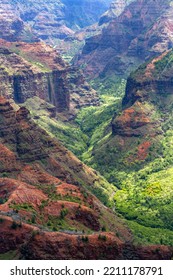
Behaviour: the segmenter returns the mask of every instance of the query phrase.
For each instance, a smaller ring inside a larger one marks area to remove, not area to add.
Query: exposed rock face
[[[40,39],[48,41],[59,39],[63,39],[74,34],[74,30],[78,29],[85,26],[92,24],[98,20],[100,15],[107,9],[111,0],[85,0],[81,1],[75,0],[70,1],[62,0],[34,0],[27,0],[22,1],[18,0],[0,0],[0,12],[1,10],[0,25],[1,29],[0,34],[0,38],[2,38],[11,41],[17,41],[21,40],[29,42],[34,41]]]
[[[86,259],[93,260],[99,259],[126,260],[137,260],[141,259],[150,260],[170,260],[172,256],[172,249],[165,246],[134,246],[128,243],[124,243],[111,233],[97,234],[87,235],[89,241],[84,241],[84,236],[75,234],[69,234],[43,231],[35,226],[29,225],[23,223],[21,228],[19,225],[15,230],[12,227],[12,219],[8,217],[0,216],[3,221],[3,225],[0,229],[2,244],[1,249],[1,253],[3,253],[17,249],[20,258],[33,260],[37,259],[54,260]],[[100,236],[105,237],[102,240]]]
[[[99,20],[99,25],[101,25],[111,21],[113,19],[119,16],[124,10],[126,6],[126,1],[124,0],[114,0],[111,4],[109,10],[102,15]]]
[[[81,73],[75,67],[71,67],[64,62],[56,51],[49,46],[47,46],[43,43],[35,43],[31,44],[23,43],[8,43],[2,40],[0,43],[1,44],[0,53],[0,61],[1,65],[0,72],[0,78],[1,82],[0,89],[0,94],[5,97],[13,100],[18,103],[22,103],[26,101],[26,99],[37,96],[44,100],[53,104],[56,108],[57,112],[61,112],[66,111],[74,114],[79,107],[91,105],[99,105],[99,100],[97,94],[85,81]]]
[[[172,61],[170,58],[173,51],[167,51],[160,56],[154,59],[146,65],[142,65],[137,71],[131,74],[127,81],[126,92],[122,102],[123,110],[121,116],[115,118],[112,123],[112,129],[114,134],[128,136],[132,137],[133,136],[155,136],[163,132],[161,128],[162,120],[157,117],[152,116],[159,110],[167,110],[170,105],[164,108],[164,104],[167,104],[169,96],[167,98],[167,93],[171,94],[173,89],[172,78]]]
[[[122,113],[120,117],[116,117],[112,122],[112,129],[113,135],[118,135],[128,137],[143,137],[148,136],[148,132],[154,136],[155,135],[154,130],[155,130],[159,127],[158,126],[157,122],[152,121],[152,112],[140,103],[136,102],[134,105],[129,108],[125,109]]]
[[[82,1],[74,0],[62,0],[65,6],[65,13],[67,21],[67,26],[72,28],[73,29],[77,29],[85,27],[90,25],[98,21],[101,14],[106,11],[109,6],[111,2],[111,0],[80,0]]]
[[[10,1],[5,0],[1,0],[0,3],[0,38],[3,38],[10,41],[17,40],[19,40],[21,34],[24,28],[24,23],[20,17],[20,15],[16,8],[10,4]]]
[[[103,29],[101,34],[96,35],[87,39],[81,54],[79,53],[77,65],[86,65],[85,70],[86,75],[92,78],[94,77],[115,74],[121,76],[126,76],[137,66],[149,58],[157,55],[172,47],[173,40],[172,31],[173,33],[172,21],[173,8],[169,0],[163,2],[151,0],[136,0],[126,7],[124,11],[116,18],[111,21],[108,26]]]
[[[133,142],[133,137],[138,137],[142,139],[143,143],[137,146],[138,154],[144,153],[145,156],[142,155],[137,158],[140,160],[145,160],[147,153],[148,147],[151,146],[152,142],[156,140],[158,135],[164,134],[165,130],[164,125],[170,122],[169,119],[171,115],[173,99],[172,97],[173,87],[172,76],[173,72],[172,53],[172,49],[171,51],[167,51],[158,57],[152,60],[147,64],[140,66],[138,70],[131,74],[127,81],[126,92],[122,102],[123,108],[122,114],[114,118],[112,122],[112,132],[115,137],[120,137],[126,141],[127,137],[131,138],[127,141]]]
[[[62,41],[61,40],[61,44],[60,41],[56,47],[61,53],[70,55],[71,58],[75,61],[77,58],[76,54],[78,54],[85,43],[85,40],[96,35],[102,34],[102,29],[104,29],[111,21],[111,20],[116,18],[122,13],[124,9],[131,2],[135,0],[117,0],[112,2],[111,3],[109,9],[102,15],[101,16],[98,21],[91,25],[82,28],[77,30],[72,36],[69,36]]]

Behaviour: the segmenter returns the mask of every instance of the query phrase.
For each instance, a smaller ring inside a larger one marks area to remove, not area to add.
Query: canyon
[[[1,19],[1,26],[0,37],[6,40],[13,41],[18,41],[20,40],[29,42],[33,41],[37,41],[38,39],[54,41],[54,39],[63,39],[69,36],[74,34],[75,30],[86,26],[94,23],[98,20],[100,15],[109,7],[111,0],[84,0],[80,1],[76,0],[71,1],[61,0],[56,1],[54,0],[49,1],[45,0],[38,1],[28,0],[30,1],[11,0],[9,1],[3,0],[0,1]],[[97,8],[99,5],[99,9]]]
[[[124,11],[121,12],[118,17],[114,17],[100,33],[89,37],[86,41],[82,50],[74,60],[76,65],[84,65],[84,71],[89,79],[99,77],[103,79],[106,75],[108,77],[112,75],[122,77],[127,77],[131,71],[138,67],[142,63],[155,56],[172,47],[172,5],[170,0],[162,2],[153,0],[147,1],[138,1],[134,1],[125,7]]]
[[[172,147],[173,135],[172,125],[173,121],[172,112],[173,100],[172,96],[173,84],[172,78],[173,68],[172,33],[172,1],[144,0],[127,1],[123,0],[109,1],[102,0],[20,1],[12,1],[0,0],[0,9],[0,168],[0,259],[112,259],[116,260],[159,259],[167,260],[173,258],[173,225],[172,221],[173,157]]]
[[[8,253],[8,258],[13,257],[21,259],[79,259],[93,259],[97,258],[102,259],[141,259],[145,258],[160,259],[170,259],[172,255],[172,248],[165,246],[141,246],[135,247],[132,243],[132,235],[125,222],[109,209],[102,204],[85,186],[86,184],[96,188],[102,185],[103,191],[107,185],[109,193],[114,190],[97,172],[86,166],[82,163],[56,140],[52,139],[30,119],[28,110],[21,107],[16,113],[7,100],[2,97],[0,99],[0,136],[1,148],[0,156],[1,160],[0,171],[1,176],[0,183],[0,195],[1,199],[0,212],[0,223],[1,241],[0,254],[1,258]]]

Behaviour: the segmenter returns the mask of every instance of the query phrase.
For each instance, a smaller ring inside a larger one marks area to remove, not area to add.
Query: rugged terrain
[[[66,115],[71,114],[75,114],[76,110],[84,106],[93,105],[99,105],[99,99],[97,94],[84,79],[80,71],[78,71],[75,67],[71,67],[63,61],[59,54],[52,47],[48,46],[41,42],[29,44],[30,43],[12,43],[2,40],[0,42],[0,82],[1,80],[0,91],[1,95],[18,103],[23,103],[29,98],[37,96],[53,105],[49,110],[60,112],[66,112]]]
[[[1,176],[0,181],[0,196],[1,200],[0,211],[0,220],[1,244],[0,248],[1,258],[44,259],[136,259],[144,258],[161,259],[170,259],[172,255],[172,249],[165,246],[137,247],[132,244],[132,236],[125,222],[114,213],[102,204],[96,197],[92,195],[92,188],[102,188],[103,194],[106,186],[109,193],[114,191],[113,187],[110,185],[93,170],[83,164],[79,160],[56,141],[52,139],[30,119],[28,109],[20,108],[16,113],[7,100],[2,97],[0,99],[0,141],[1,145],[0,154],[1,159],[0,172]],[[88,192],[88,186],[90,186],[90,192]]]
[[[0,247],[1,254],[8,251],[21,249],[19,245],[29,245],[28,238],[35,239],[33,235],[39,235],[38,231],[46,237],[40,238],[48,249],[46,240],[48,237],[48,242],[63,243],[77,240],[77,238],[81,239],[81,243],[87,245],[88,241],[88,234],[95,233],[94,240],[100,238],[101,243],[107,240],[106,235],[99,237],[99,231],[107,231],[107,225],[115,234],[108,236],[109,242],[122,242],[116,237],[116,230],[120,227],[120,235],[124,235],[129,239],[131,235],[126,225],[117,217],[115,222],[115,215],[89,192],[86,188],[100,188],[104,195],[106,184],[110,193],[115,191],[111,186],[93,170],[87,167],[59,143],[53,140],[30,119],[28,110],[24,108],[20,108],[16,113],[7,100],[2,97],[0,99],[0,141],[1,145],[0,154],[1,160],[0,171],[1,177],[0,181],[1,186],[0,191],[1,203],[0,207],[1,215],[1,241],[4,245]],[[65,254],[57,252],[52,258],[65,258]],[[46,249],[43,249],[43,253],[38,253],[38,258],[46,258]],[[35,249],[30,251],[32,258],[35,258],[34,254]],[[55,234],[56,231],[61,231],[65,234]],[[70,258],[77,258],[71,252]],[[108,223],[106,219],[110,219]],[[83,236],[86,232],[87,236]],[[28,256],[23,253],[23,256]]]
[[[127,77],[131,70],[138,66],[143,62],[152,57],[155,56],[172,47],[172,15],[173,11],[172,2],[168,0],[161,3],[159,0],[137,0],[129,4],[119,16],[112,19],[106,27],[102,31],[102,32],[87,39],[82,51],[75,60],[76,65],[82,65],[85,70],[86,76],[92,79],[98,77],[103,78],[106,76],[116,75],[122,77]]]
[[[126,87],[126,92],[122,102],[121,99],[121,90],[123,93],[125,84],[121,84],[120,92],[115,92],[115,96],[101,95],[101,105],[97,107],[90,107],[82,109],[78,114],[73,123],[63,123],[58,120],[49,120],[46,110],[41,105],[39,110],[39,100],[28,100],[24,105],[31,110],[32,115],[37,123],[58,139],[79,156],[83,161],[97,170],[106,177],[108,181],[114,184],[118,189],[109,201],[110,205],[115,205],[116,210],[128,219],[128,223],[134,234],[137,243],[146,244],[159,244],[172,245],[173,241],[172,224],[170,221],[172,213],[172,183],[172,148],[171,150],[172,137],[172,51],[169,51],[143,65],[129,76]],[[108,203],[108,197],[103,197],[101,193],[96,190],[94,192],[104,203]]]
[[[134,72],[132,72],[127,81],[126,92],[121,105],[121,101],[111,104],[100,114],[102,121],[99,125],[100,129],[96,136],[94,132],[94,126],[89,116],[85,115],[85,118],[81,124],[82,129],[87,132],[92,130],[90,146],[87,153],[83,153],[83,160],[88,164],[92,166],[108,179],[108,181],[113,183],[120,189],[116,193],[114,199],[117,210],[129,220],[129,225],[135,234],[137,240],[143,243],[154,242],[162,244],[172,244],[173,241],[171,217],[172,213],[172,155],[172,106],[173,102],[172,97],[172,84],[173,58],[172,49],[142,65]],[[105,117],[108,113],[108,108],[112,110],[107,120]],[[97,108],[93,115],[98,116]],[[111,114],[113,117],[111,122]],[[98,119],[94,121],[97,123]]]
[[[172,1],[161,2],[156,0],[113,1],[106,13],[108,1],[45,1],[5,1],[0,1],[1,16],[0,47],[0,244],[0,259],[171,259],[173,255],[173,236],[172,209],[173,187],[172,183],[173,161],[172,145],[173,141],[172,93],[173,87],[172,77],[173,71],[172,32]],[[98,89],[101,94],[99,99],[97,93],[85,80],[81,72],[76,67],[68,65],[60,56],[55,49],[38,40],[59,44],[60,38],[65,45],[74,46],[74,52],[79,48],[75,41],[81,42],[91,34],[78,58],[73,59],[84,71],[88,78],[93,79],[90,84]],[[146,59],[147,62],[131,73],[126,82],[123,78],[133,69]],[[100,2],[100,9],[94,9]],[[86,27],[96,20],[96,24]],[[81,162],[72,152],[79,156]]]
[[[63,39],[69,36],[74,34],[74,31],[78,29],[92,24],[98,20],[100,15],[105,12],[109,5],[112,0],[84,0],[80,1],[76,0],[71,1],[61,0],[48,0],[34,0],[36,1],[31,0],[27,1],[13,0],[8,1],[6,0],[0,0],[0,8],[1,12],[0,21],[1,26],[0,37],[6,40],[13,41],[23,40],[29,42],[34,41],[40,39],[48,41],[53,43],[55,39]]]

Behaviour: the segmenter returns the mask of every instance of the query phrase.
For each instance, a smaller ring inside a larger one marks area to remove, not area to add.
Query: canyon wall
[[[98,34],[86,39],[85,45],[74,61],[76,65],[83,65],[84,71],[87,77],[94,78],[98,77],[103,78],[106,76],[116,75],[122,77],[127,77],[130,73],[133,70],[148,59],[158,55],[164,51],[170,49],[173,45],[173,31],[172,20],[173,8],[169,0],[163,2],[151,0],[136,0],[131,3],[121,12],[119,16],[113,18],[105,28]]]
[[[65,63],[54,49],[49,46],[47,46],[43,43],[35,43],[31,44],[23,43],[10,43],[2,40],[0,43],[0,61],[1,65],[0,70],[0,78],[1,82],[0,87],[0,94],[8,99],[12,99],[17,103],[23,103],[29,98],[36,96],[52,104],[56,107],[57,112],[69,111],[73,114],[81,107],[91,105],[99,105],[99,100],[97,94],[84,79],[80,71],[76,67],[72,67]]]

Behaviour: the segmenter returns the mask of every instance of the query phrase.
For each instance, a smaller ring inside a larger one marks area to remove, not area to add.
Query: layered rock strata
[[[71,67],[65,63],[54,49],[49,46],[47,46],[43,43],[35,43],[31,44],[21,43],[9,43],[2,40],[0,43],[1,44],[0,53],[0,61],[1,65],[0,70],[0,78],[1,82],[0,89],[0,94],[8,99],[12,99],[17,103],[23,103],[29,98],[36,96],[52,104],[56,107],[57,112],[70,111],[71,114],[75,113],[77,108],[90,105],[99,105],[99,100],[97,94],[84,79],[81,73],[75,67]]]
[[[100,76],[100,77],[104,77],[108,75],[117,75],[121,77],[127,77],[131,71],[148,59],[158,55],[172,47],[173,41],[173,36],[172,20],[173,8],[171,2],[168,0],[163,2],[151,0],[137,0],[129,4],[119,16],[111,20],[107,26],[103,28],[102,32],[87,39],[82,51],[76,58],[75,63],[77,65],[85,65],[85,70],[86,76],[92,78]]]

